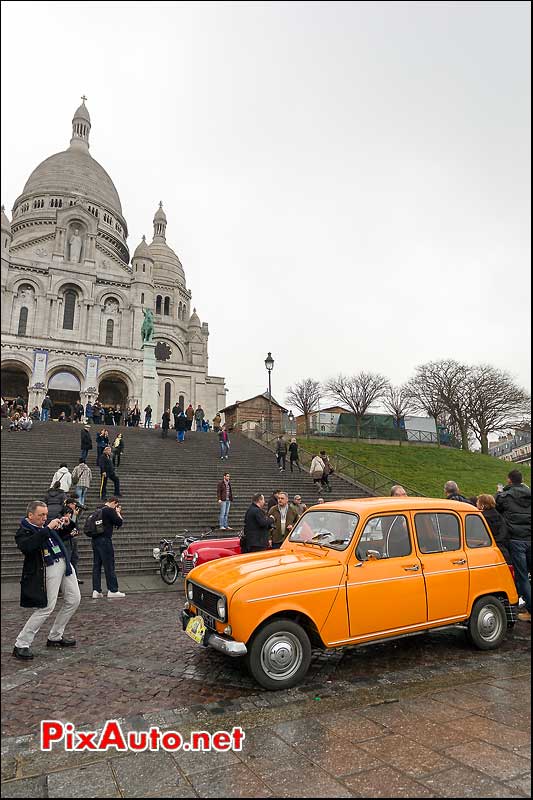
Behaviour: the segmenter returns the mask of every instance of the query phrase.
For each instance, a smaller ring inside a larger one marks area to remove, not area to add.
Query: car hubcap
[[[490,604],[481,609],[478,620],[478,630],[481,636],[484,640],[489,642],[495,640],[501,635],[502,625],[501,617],[497,608],[494,605]]]
[[[274,680],[287,680],[295,674],[301,665],[303,657],[303,652],[301,644],[298,638],[289,632],[280,632],[273,635],[267,639],[263,646],[261,654],[261,661],[262,667],[266,675]]]

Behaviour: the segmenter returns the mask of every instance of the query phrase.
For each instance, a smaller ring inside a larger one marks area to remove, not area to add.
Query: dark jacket
[[[464,496],[459,493],[455,494],[449,495],[447,497],[448,500],[452,500],[460,502],[464,502],[469,504],[472,505],[472,503]]]
[[[61,516],[67,495],[65,491],[58,489],[50,488],[45,495],[44,500],[48,507],[48,511],[47,522]]]
[[[114,477],[116,473],[114,465],[111,457],[106,455],[103,452],[100,457],[99,464],[101,472],[106,474],[108,478]]]
[[[244,537],[245,539],[243,552],[246,552],[246,548],[253,546],[268,548],[269,538],[269,530],[273,525],[273,521],[267,517],[263,510],[258,507],[255,503],[252,503],[246,512],[244,524]]]
[[[282,542],[290,532],[288,529],[289,526],[294,526],[298,519],[299,516],[293,505],[289,504],[287,514],[286,521],[285,534],[282,533],[281,524],[281,514],[278,504],[269,510],[269,514],[274,517],[274,526],[272,530],[272,539],[274,543]]]
[[[81,432],[81,450],[89,450],[93,447],[92,443],[92,439],[89,431],[84,428]]]
[[[507,527],[504,519],[495,508],[483,510],[482,513],[490,529],[496,543],[504,555],[507,561],[510,563],[510,558],[508,549],[509,541],[509,537]]]
[[[177,431],[186,431],[187,429],[187,418],[184,414],[180,414],[177,419],[177,422],[176,427]]]
[[[286,455],[287,453],[287,445],[286,441],[282,439],[280,441],[279,438],[276,442],[276,454],[279,455]]]
[[[101,535],[111,538],[113,533],[113,528],[120,528],[124,522],[114,509],[109,506],[103,506],[102,513],[103,531]]]
[[[529,488],[523,484],[510,484],[496,495],[496,509],[504,517],[507,527],[510,539],[531,541],[531,492]]]
[[[298,445],[295,441],[289,445],[288,451],[289,449],[290,459],[292,461],[298,461],[299,459],[298,449]]]
[[[46,409],[50,410],[52,407],[52,403],[50,398],[46,396],[43,400],[41,404],[42,409]]]
[[[50,537],[59,542],[59,538],[47,526],[40,528],[30,525],[27,520],[23,520],[15,535],[15,541],[18,548],[25,556],[23,566],[21,581],[21,596],[20,605],[24,608],[45,608],[48,604],[46,585],[46,568],[42,549]],[[71,574],[70,562],[67,557],[67,573]],[[23,523],[29,527],[24,527]]]
[[[229,488],[229,493],[226,492],[226,485],[224,480],[220,480],[217,485],[217,500],[221,500],[224,501],[228,500],[233,502],[233,496],[231,484],[231,481],[228,482]],[[229,494],[229,496],[225,495]]]
[[[170,427],[170,415],[168,412],[164,412],[162,416],[162,426],[161,426],[163,430],[168,430]]]
[[[109,439],[107,435],[103,435],[99,433],[98,433],[96,437],[96,441],[97,445],[100,449],[102,449],[109,444]]]

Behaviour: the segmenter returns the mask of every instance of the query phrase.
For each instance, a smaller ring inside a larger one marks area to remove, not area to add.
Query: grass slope
[[[399,483],[403,483],[418,490],[426,496],[443,497],[443,485],[449,479],[457,482],[462,493],[468,497],[485,493],[495,494],[498,483],[506,484],[506,475],[515,465],[487,456],[444,447],[430,447],[419,445],[409,445],[397,446],[344,441],[336,439],[299,437],[300,447],[314,453],[324,448],[329,455],[337,453],[393,478]],[[527,485],[531,486],[531,467],[516,465],[523,475],[523,480]]]

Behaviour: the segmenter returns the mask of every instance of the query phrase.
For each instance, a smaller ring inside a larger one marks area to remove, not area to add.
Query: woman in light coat
[[[320,491],[321,487],[321,483],[324,473],[325,463],[319,455],[314,455],[311,463],[310,470],[310,474],[312,478],[316,488]]]

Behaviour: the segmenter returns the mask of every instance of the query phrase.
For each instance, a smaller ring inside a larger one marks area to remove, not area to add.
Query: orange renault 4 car
[[[301,681],[309,668],[312,647],[335,648],[386,640],[456,625],[465,628],[471,642],[480,649],[497,648],[516,619],[518,597],[511,573],[479,510],[465,502],[410,497],[357,499],[314,506],[303,515],[280,549],[212,561],[192,570],[186,580],[187,601],[182,616],[184,631],[200,645],[211,646],[231,656],[246,656],[251,674],[266,689],[285,689]]]

